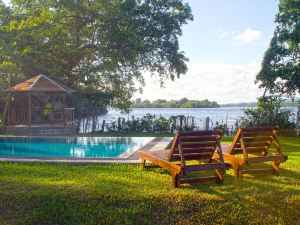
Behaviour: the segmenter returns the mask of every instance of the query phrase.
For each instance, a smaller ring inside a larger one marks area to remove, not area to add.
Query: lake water
[[[108,114],[104,115],[98,117],[99,127],[103,120],[107,122],[112,121],[116,121],[119,117],[127,119],[133,117],[131,116],[138,117],[143,117],[148,113],[153,115],[166,117],[168,118],[172,116],[181,115],[188,116],[192,116],[195,118],[196,126],[202,130],[205,126],[205,121],[208,116],[210,120],[210,126],[212,126],[217,122],[221,124],[226,124],[230,127],[234,126],[236,122],[243,114],[243,110],[248,107],[222,107],[220,108],[136,108],[131,110],[129,114],[123,114],[118,111],[113,109],[109,109]],[[291,107],[292,111],[293,111],[295,115],[297,111],[297,107]],[[290,119],[295,122],[296,116],[294,116]]]

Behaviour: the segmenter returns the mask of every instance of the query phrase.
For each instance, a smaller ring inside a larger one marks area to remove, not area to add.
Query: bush
[[[229,135],[229,130],[227,125],[225,124],[221,124],[218,122],[217,121],[214,127],[213,125],[213,130],[218,131],[223,131],[221,132],[225,135]]]
[[[243,127],[269,126],[276,125],[283,129],[290,129],[295,128],[295,123],[291,122],[290,119],[293,115],[292,111],[288,109],[280,107],[283,100],[278,96],[269,96],[267,97],[263,97],[258,100],[258,107],[251,109],[244,109],[244,116],[242,116],[239,122],[240,126]]]
[[[5,127],[4,120],[2,115],[0,115],[0,134],[3,133],[5,133]]]
[[[183,131],[192,130],[195,126],[193,117],[180,115],[174,116],[168,118],[161,116],[150,115],[149,113],[142,117],[137,117],[131,116],[133,117],[127,119],[119,117],[116,121],[112,120],[107,122],[100,131],[103,132],[107,131],[112,132],[116,131],[119,132],[154,132],[158,133],[173,132],[176,130]]]
[[[0,115],[0,128],[3,128],[4,126],[4,122],[3,117],[4,116]]]

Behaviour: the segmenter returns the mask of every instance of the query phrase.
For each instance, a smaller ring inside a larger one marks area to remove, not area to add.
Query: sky
[[[152,100],[159,99],[178,99],[186,97],[190,99],[200,100],[207,99],[211,101],[216,101],[222,104],[227,103],[250,102],[256,101],[257,97],[261,96],[263,92],[254,82],[257,73],[259,72],[264,53],[267,49],[273,34],[275,27],[275,16],[278,10],[278,0],[182,0],[190,5],[195,20],[182,27],[183,34],[180,38],[180,48],[190,60],[188,64],[188,72],[179,79],[174,81],[166,80],[162,88],[158,77],[152,77],[147,73],[144,75],[146,84],[141,95],[139,92],[134,95],[134,99],[139,98]],[[4,0],[4,2],[9,2],[9,0]]]
[[[274,32],[275,26],[275,16],[278,11],[278,0],[186,0],[192,10],[194,20],[183,26],[183,34],[180,38],[180,50],[184,51],[189,60],[187,73],[174,81],[167,80],[164,85],[164,88],[160,87],[159,79],[145,74],[146,85],[142,94],[137,93],[133,98],[139,98],[152,100],[159,99],[179,99],[185,97],[198,100],[207,99],[211,101],[216,101],[222,104],[227,103],[250,102],[256,101],[257,97],[261,96],[263,92],[254,82],[257,73],[259,72],[264,53],[267,49]]]

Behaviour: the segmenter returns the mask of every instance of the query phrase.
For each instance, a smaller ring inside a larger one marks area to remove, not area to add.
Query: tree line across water
[[[80,121],[79,127],[81,127],[81,133],[93,133],[98,132],[102,133],[109,132],[125,132],[156,133],[173,133],[176,131],[185,131],[209,129],[217,130],[221,130],[224,135],[233,135],[239,127],[245,127],[274,126],[278,126],[282,129],[281,134],[290,135],[296,135],[296,130],[295,132],[296,125],[292,118],[294,117],[293,113],[291,109],[281,107],[282,99],[277,96],[267,96],[259,99],[257,108],[247,108],[243,110],[244,115],[241,118],[237,119],[235,124],[228,126],[227,121],[223,122],[217,121],[214,123],[210,123],[209,115],[200,122],[195,117],[186,115],[174,115],[170,117],[166,117],[149,114],[149,113],[141,117],[132,116],[131,118],[120,117],[116,119],[99,121],[97,117],[90,117]]]
[[[171,100],[159,99],[151,101],[150,101],[146,99],[142,101],[139,97],[133,103],[132,107],[135,108],[218,108],[220,107],[218,103],[214,101],[210,101],[206,99],[204,100],[190,100],[187,98],[183,98],[179,100]]]

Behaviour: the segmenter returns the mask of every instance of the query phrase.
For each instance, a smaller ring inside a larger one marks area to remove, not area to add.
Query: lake
[[[234,126],[236,122],[243,114],[243,110],[250,107],[222,107],[220,108],[135,108],[131,110],[129,114],[123,114],[119,111],[114,109],[109,109],[107,114],[99,116],[98,119],[99,126],[101,126],[103,120],[106,120],[106,122],[112,121],[116,121],[120,117],[127,119],[133,117],[131,116],[138,117],[143,117],[148,113],[153,115],[166,117],[168,118],[175,115],[193,116],[195,118],[196,126],[202,130],[205,126],[205,121],[208,116],[210,120],[210,126],[213,126],[218,121],[221,125],[226,123],[230,127]],[[297,109],[296,107],[291,107],[291,108],[295,115],[296,115]],[[296,120],[296,116],[293,116],[290,120],[294,121]],[[90,128],[88,127],[86,132],[89,132]]]

